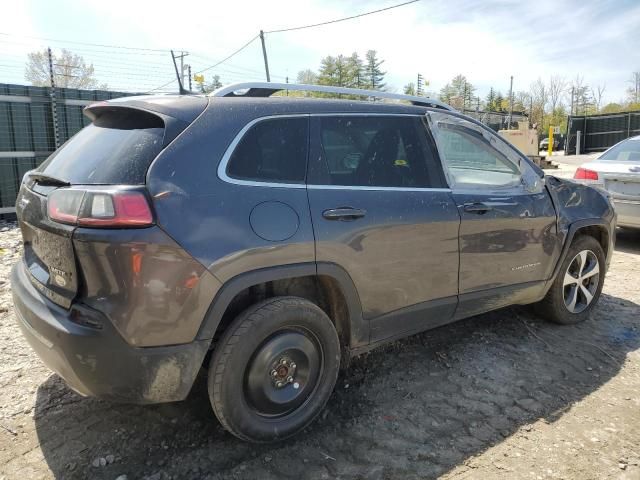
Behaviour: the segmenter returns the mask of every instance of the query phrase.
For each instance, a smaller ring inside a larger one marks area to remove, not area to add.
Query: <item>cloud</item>
[[[597,2],[541,0],[534,2],[498,0],[472,0],[446,1],[424,0],[407,6],[354,20],[318,28],[266,35],[270,67],[275,81],[294,80],[298,70],[318,67],[322,56],[377,50],[384,60],[388,84],[398,89],[421,73],[431,82],[430,90],[438,90],[457,73],[463,73],[484,94],[492,86],[507,93],[510,75],[514,76],[515,90],[526,90],[535,79],[558,75],[572,78],[581,73],[589,84],[607,84],[606,101],[622,98],[630,72],[640,68],[640,28],[640,2],[607,1]],[[47,37],[151,48],[184,49],[192,53],[187,59],[195,71],[211,65],[242,45],[262,29],[270,30],[324,21],[391,5],[395,0],[373,2],[363,1],[312,0],[268,2],[217,2],[193,0],[183,9],[159,7],[157,2],[132,2],[128,0],[66,0],[53,6],[43,0],[34,4],[26,18],[24,6],[0,19],[0,27],[24,26],[35,35]],[[171,78],[173,68],[167,55],[129,56],[115,54],[108,58],[103,54],[86,51],[85,57],[95,57],[96,71],[100,72],[101,62],[108,82],[136,82],[136,74],[149,85]],[[209,78],[216,72],[226,81],[263,80],[263,63],[259,40],[255,42],[227,63],[205,74]],[[124,68],[131,78],[116,78],[118,60],[125,66],[135,62],[140,66],[132,72]]]

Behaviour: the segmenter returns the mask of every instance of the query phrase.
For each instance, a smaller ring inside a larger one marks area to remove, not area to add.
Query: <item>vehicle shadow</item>
[[[640,331],[633,322],[640,305],[604,294],[590,321],[574,326],[559,326],[546,323],[524,308],[510,308],[476,317],[403,340],[354,360],[348,371],[340,376],[334,395],[320,417],[301,435],[274,445],[252,445],[238,440],[223,430],[211,412],[204,380],[200,378],[186,402],[146,407],[112,404],[75,395],[54,375],[38,388],[35,415],[37,434],[44,457],[56,478],[114,478],[125,473],[129,479],[206,478],[354,478],[434,478],[506,438],[523,426],[542,418],[551,423],[578,401],[599,388],[619,372],[628,353],[640,347]],[[106,458],[106,466],[93,467],[92,460]]]
[[[640,229],[628,229],[618,228],[616,234],[616,243],[615,250],[627,253],[640,253]]]

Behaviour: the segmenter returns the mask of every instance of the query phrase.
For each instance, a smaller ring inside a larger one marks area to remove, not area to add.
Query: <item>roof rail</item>
[[[316,92],[362,96],[367,97],[407,101],[414,105],[435,107],[450,110],[454,110],[452,107],[438,100],[425,97],[413,96],[382,91],[332,86],[300,84],[261,82],[249,82],[232,84],[218,89],[212,92],[209,96],[218,97],[268,97],[279,91],[288,90]]]

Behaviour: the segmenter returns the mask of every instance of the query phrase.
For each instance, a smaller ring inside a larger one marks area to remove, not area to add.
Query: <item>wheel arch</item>
[[[196,339],[214,341],[240,312],[250,305],[266,298],[283,295],[292,295],[307,299],[317,304],[329,316],[336,328],[343,348],[349,350],[369,343],[369,333],[368,322],[364,321],[359,297],[352,279],[344,269],[333,263],[310,263],[305,263],[265,268],[241,274],[227,281],[217,293],[204,319]]]
[[[550,287],[559,272],[560,268],[566,257],[572,243],[577,236],[584,235],[591,236],[597,240],[602,247],[605,254],[607,268],[609,263],[613,249],[613,244],[615,237],[615,231],[611,229],[610,223],[603,219],[599,218],[593,218],[591,219],[585,219],[574,222],[569,225],[562,250],[555,267],[551,278],[548,282],[547,287]]]

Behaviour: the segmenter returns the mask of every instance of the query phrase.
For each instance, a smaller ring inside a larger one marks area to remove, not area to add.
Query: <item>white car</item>
[[[585,183],[594,184],[606,190],[613,199],[617,216],[617,225],[623,227],[640,228],[640,136],[635,136],[622,141],[607,150],[595,160],[584,164],[576,170],[574,178]]]

